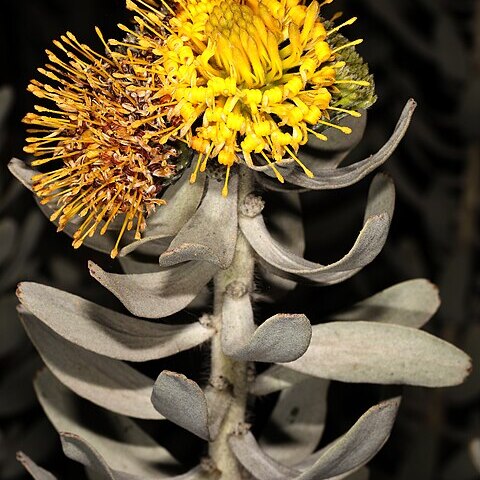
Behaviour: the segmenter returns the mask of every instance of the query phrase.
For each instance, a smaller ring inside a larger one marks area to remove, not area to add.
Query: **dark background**
[[[346,18],[355,15],[360,20],[345,33],[351,38],[363,37],[366,41],[358,47],[375,76],[379,100],[369,112],[369,121],[363,141],[351,156],[352,161],[374,152],[387,140],[408,97],[416,98],[418,107],[406,138],[383,169],[393,176],[397,189],[397,205],[390,235],[383,253],[369,266],[344,284],[326,288],[300,286],[279,304],[262,306],[265,314],[281,311],[303,311],[314,322],[320,322],[326,315],[404,279],[427,277],[439,286],[443,302],[441,309],[425,329],[465,349],[475,360],[480,355],[480,316],[478,258],[478,191],[480,184],[479,126],[480,122],[480,47],[473,48],[480,35],[479,11],[475,25],[475,0],[359,0],[352,2],[337,0],[330,10],[344,10]],[[123,0],[83,0],[78,2],[61,0],[2,0],[0,19],[0,85],[11,85],[14,94],[12,107],[3,127],[3,142],[0,157],[0,216],[14,220],[19,227],[19,248],[28,251],[28,258],[14,267],[7,280],[0,275],[1,295],[11,298],[17,281],[32,278],[120,308],[109,295],[87,275],[86,262],[90,257],[111,272],[119,267],[107,257],[87,249],[72,250],[69,238],[56,234],[54,228],[38,213],[29,193],[19,189],[5,167],[12,156],[26,158],[22,151],[25,130],[20,118],[32,109],[34,100],[25,87],[45,60],[44,49],[68,29],[84,41],[98,46],[93,27],[99,25],[107,37],[116,35],[116,23],[127,19]],[[333,383],[330,391],[326,433],[322,443],[344,432],[369,406],[386,397],[400,393],[404,396],[401,411],[389,443],[371,463],[372,480],[444,479],[459,480],[477,479],[466,454],[470,439],[480,436],[480,375],[475,371],[465,386],[440,390]],[[81,468],[64,459],[57,438],[34,399],[31,389],[25,383],[14,398],[18,408],[2,410],[0,398],[0,479],[21,478],[22,471],[12,458],[12,452],[20,448],[64,479],[84,478]],[[370,177],[351,188],[321,193],[307,193],[302,196],[307,243],[306,257],[323,263],[340,258],[349,248],[361,224]],[[174,427],[141,424],[189,465],[195,464],[202,453],[202,446]],[[0,359],[0,387],[10,372],[28,363],[33,372],[37,359],[27,340],[21,347]],[[175,364],[174,370],[193,369],[200,352],[188,352],[158,363],[141,367],[153,377],[169,365]],[[265,400],[255,407],[255,429],[260,429],[274,400]]]

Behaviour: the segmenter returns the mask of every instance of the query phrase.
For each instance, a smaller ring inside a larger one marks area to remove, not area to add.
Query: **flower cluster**
[[[43,203],[55,202],[57,206],[51,218],[61,229],[76,217],[82,219],[74,237],[74,247],[80,246],[86,237],[105,232],[118,215],[124,216],[112,257],[117,255],[119,242],[126,231],[135,230],[135,238],[139,238],[146,225],[145,219],[163,200],[159,198],[160,192],[180,175],[190,159],[185,150],[197,152],[196,166],[191,176],[191,182],[212,163],[225,166],[223,195],[227,195],[231,167],[240,162],[254,169],[270,167],[280,182],[285,181],[276,166],[285,160],[297,162],[309,178],[314,175],[298,156],[299,149],[312,135],[326,141],[322,128],[333,127],[350,134],[350,128],[332,122],[341,115],[360,116],[358,109],[367,107],[374,101],[373,86],[368,71],[353,47],[361,41],[348,42],[338,32],[342,26],[355,22],[353,18],[336,27],[320,17],[321,4],[314,0],[307,6],[304,0],[182,0],[156,8],[141,0],[127,0],[127,8],[134,12],[134,27],[118,26],[126,35],[123,41],[105,40],[97,29],[106,50],[103,55],[82,44],[70,32],[54,43],[62,52],[64,59],[47,50],[49,64],[39,70],[53,85],[33,80],[28,88],[32,93],[55,104],[54,108],[35,106],[37,112],[26,115],[24,122],[34,126],[26,151],[40,158],[33,165],[60,162],[57,168],[34,176],[34,190]]]

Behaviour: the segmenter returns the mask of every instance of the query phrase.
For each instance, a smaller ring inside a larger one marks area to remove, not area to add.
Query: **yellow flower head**
[[[43,158],[33,161],[34,166],[45,164],[55,165],[55,170],[33,176],[33,188],[43,204],[55,201],[58,207],[51,217],[52,222],[58,220],[58,227],[61,231],[69,221],[80,218],[81,222],[74,236],[73,246],[78,248],[87,236],[92,236],[99,230],[103,235],[116,217],[120,215],[124,217],[112,256],[116,256],[119,242],[125,231],[135,229],[135,237],[140,239],[140,233],[145,227],[145,217],[164,201],[157,198],[160,191],[177,176],[182,167],[177,147],[169,143],[168,132],[175,127],[166,123],[161,115],[165,98],[153,99],[149,86],[150,79],[137,78],[129,63],[100,55],[78,41],[70,32],[54,44],[62,51],[65,60],[47,50],[50,63],[39,70],[52,84],[32,80],[28,89],[39,98],[49,100],[56,105],[51,108],[35,106],[37,113],[28,113],[23,121],[36,127],[28,131],[36,136],[27,138],[28,146],[23,150]]]
[[[118,25],[126,34],[124,41],[105,40],[97,29],[105,48],[104,56],[82,44],[70,32],[54,43],[63,53],[59,56],[47,50],[49,64],[39,70],[49,83],[32,80],[29,89],[35,96],[52,102],[49,106],[35,106],[37,113],[28,113],[23,121],[34,126],[25,151],[39,158],[32,164],[53,166],[50,171],[35,175],[33,188],[43,203],[55,202],[57,206],[51,217],[61,231],[68,222],[81,220],[72,244],[78,248],[88,235],[104,234],[117,216],[124,216],[112,255],[116,257],[120,240],[126,231],[134,230],[137,240],[146,225],[145,218],[164,201],[158,197],[163,188],[179,177],[188,161],[181,145],[197,152],[197,159],[191,182],[211,164],[226,166],[223,194],[227,196],[230,168],[241,161],[253,169],[271,168],[282,183],[283,179],[276,165],[296,161],[309,177],[314,175],[298,158],[298,149],[307,142],[310,135],[326,140],[321,128],[334,127],[348,134],[351,130],[334,122],[342,115],[360,116],[356,109],[368,107],[374,100],[368,69],[353,48],[360,40],[349,42],[337,32],[340,28],[354,22],[353,18],[336,27],[321,18],[320,11],[327,0],[321,4],[314,0],[307,6],[305,0],[176,0],[157,8],[143,0],[127,0],[127,8],[134,11],[134,28]]]
[[[173,8],[165,2],[161,11],[140,0],[127,0],[127,7],[138,14],[135,18],[138,27],[133,32],[121,24],[122,29],[129,32],[133,43],[123,43],[128,52],[139,51],[153,59],[152,63],[137,66],[138,73],[152,75],[161,93],[169,98],[169,118],[180,117],[176,136],[184,138],[192,149],[198,152],[197,167],[191,178],[194,182],[198,171],[204,171],[209,160],[214,159],[227,168],[224,195],[227,191],[229,170],[235,163],[243,161],[251,168],[256,168],[255,159],[271,167],[279,180],[284,181],[275,165],[287,158],[295,160],[308,175],[313,176],[297,156],[298,148],[307,142],[309,134],[327,140],[313,128],[320,125],[338,128],[348,134],[351,129],[330,123],[330,112],[360,115],[356,112],[336,106],[337,100],[333,100],[341,84],[368,86],[368,81],[351,78],[339,78],[338,72],[344,69],[346,63],[339,58],[339,53],[361,42],[343,42],[333,48],[331,40],[342,26],[353,23],[354,18],[337,27],[328,29],[319,14],[323,5],[314,0],[307,7],[304,0],[177,0]]]

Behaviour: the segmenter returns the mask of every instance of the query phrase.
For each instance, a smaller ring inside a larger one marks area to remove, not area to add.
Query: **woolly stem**
[[[210,383],[220,394],[224,394],[227,387],[231,396],[231,403],[217,437],[210,443],[209,450],[210,458],[220,472],[222,480],[239,480],[243,478],[242,469],[236,460],[228,445],[228,439],[231,434],[239,431],[245,423],[245,418],[248,388],[248,366],[246,362],[234,360],[224,355],[221,344],[222,318],[222,309],[226,288],[233,282],[241,282],[249,292],[253,289],[254,259],[251,248],[239,229],[236,244],[234,258],[230,267],[219,272],[214,279],[214,313],[212,322],[217,332],[212,340],[211,355],[211,372]],[[242,205],[243,199],[253,190],[253,173],[247,168],[242,168],[239,177],[239,206]]]

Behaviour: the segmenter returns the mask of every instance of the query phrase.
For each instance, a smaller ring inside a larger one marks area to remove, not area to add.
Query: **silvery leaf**
[[[211,435],[209,427],[210,422],[208,404],[204,393],[197,383],[180,374],[164,370],[157,379],[153,388],[151,400],[154,406],[159,413],[167,419],[193,433],[204,440],[211,440]]]
[[[285,247],[297,255],[302,256],[305,250],[305,237],[302,217],[301,214],[301,206],[299,194],[294,192],[283,192],[275,193],[275,202],[273,202],[273,209],[268,217],[270,231],[273,238]],[[268,296],[264,295],[265,300],[270,301],[281,298],[296,287],[297,282],[276,275],[260,265],[262,275],[266,280],[269,285]]]
[[[79,297],[48,286],[27,282],[18,285],[17,295],[23,306],[56,333],[68,341],[85,349],[115,359],[141,362],[166,357],[201,344],[213,335],[213,329],[206,328],[198,322],[187,324],[168,325],[150,322],[119,313]]]
[[[102,480],[127,480],[130,476],[123,475],[123,472],[114,473],[107,464],[100,454],[84,440],[78,435],[66,432],[61,432],[60,435],[63,451],[67,457],[86,466],[87,467],[101,474]]]
[[[25,333],[19,321],[16,309],[18,302],[14,294],[8,294],[0,297],[0,358],[10,354],[13,352],[26,340]]]
[[[22,310],[21,315],[22,322],[32,342],[35,346],[46,365],[61,382],[80,396],[87,399],[96,404],[114,412],[138,418],[153,419],[158,419],[162,418],[152,406],[150,402],[150,395],[153,384],[152,380],[121,361],[90,352],[65,340],[28,312]]]
[[[202,474],[201,468],[197,467],[182,475],[174,476],[157,474],[145,476],[136,475],[112,469],[107,463],[97,450],[81,437],[70,433],[65,432],[61,434],[62,447],[66,456],[101,474],[102,480],[157,480],[163,478],[167,478],[173,480],[200,480],[207,479]]]
[[[380,403],[369,409],[355,424],[350,430],[319,452],[318,452],[296,467],[304,471],[297,480],[326,480],[355,470],[369,462],[384,445],[389,436],[395,420],[400,402],[400,398],[395,398]]]
[[[144,232],[141,240],[135,241],[127,245],[120,251],[119,256],[124,256],[138,249],[142,254],[159,256],[158,246],[163,247],[163,239],[175,236],[185,224],[194,214],[202,198],[205,186],[205,176],[200,176],[194,184],[190,184],[189,180],[190,176],[187,170],[178,182],[168,188],[162,197],[168,204],[163,208],[159,208],[151,215],[147,218],[147,226]]]
[[[57,477],[56,477],[46,470],[40,467],[34,462],[26,455],[21,451],[17,453],[16,458],[23,466],[31,476],[35,480],[57,480]]]
[[[269,318],[257,328],[253,319],[253,312],[249,296],[246,294],[237,299],[227,293],[224,298],[222,313],[223,322],[221,335],[222,347],[225,354],[238,360],[265,362],[287,362],[298,358],[307,350],[311,336],[311,324],[304,315],[292,314],[278,314]]]
[[[148,257],[146,261],[143,261],[143,259],[137,258],[135,254],[126,256],[120,257],[117,258],[125,274],[136,274],[155,273],[161,270],[158,264],[158,258],[152,257]]]
[[[102,480],[155,480],[163,478],[168,478],[172,480],[199,480],[204,478],[201,471],[200,467],[197,467],[185,474],[176,476],[164,475],[158,473],[151,475],[138,475],[112,469],[98,451],[80,436],[70,433],[65,432],[61,434],[62,447],[66,456],[82,464],[98,473],[102,474]]]
[[[275,272],[289,276],[299,277],[322,284],[333,284],[350,277],[373,260],[380,252],[386,240],[393,212],[394,198],[394,189],[393,184],[387,176],[380,174],[375,177],[371,184],[363,228],[351,250],[343,258],[336,262],[326,266],[306,260],[286,249],[272,238],[265,225],[262,215],[253,217],[241,215],[239,223],[243,233],[255,251],[265,263],[271,266]]]
[[[102,480],[157,480],[163,478],[173,480],[206,480],[213,477],[205,475],[200,466],[196,467],[185,474],[179,475],[173,475],[162,474],[158,472],[149,475],[139,474],[132,474],[117,470],[111,468],[97,450],[80,436],[72,433],[64,432],[60,434],[63,450],[66,456],[73,460],[78,462],[91,469],[97,473],[101,474]]]
[[[17,226],[14,220],[8,218],[4,218],[0,223],[0,237],[2,240],[2,247],[0,250],[0,265],[4,264],[9,258],[13,253],[18,232],[17,231]]]
[[[476,438],[476,439],[472,440],[469,446],[469,452],[473,463],[478,473],[479,472],[480,474],[480,439]]]
[[[32,191],[32,183],[33,185],[32,177],[39,172],[29,166],[23,161],[17,158],[12,158],[8,164],[8,168],[13,175],[29,190]]]
[[[312,377],[310,376],[288,368],[282,365],[274,365],[258,375],[257,375],[249,390],[254,395],[260,396],[284,390],[296,385]]]
[[[150,257],[152,261],[153,259],[158,269],[158,258],[168,247],[172,241],[172,237],[160,234],[158,235],[152,235],[148,237],[144,236],[139,240],[135,241],[131,241],[128,243],[120,250],[118,258],[122,260],[133,252]],[[165,206],[165,210],[169,207]]]
[[[218,269],[218,267],[207,262],[190,262],[165,269],[155,273],[135,274],[118,274],[108,273],[92,262],[89,262],[90,273],[95,279],[114,294],[133,315],[146,318],[161,318],[174,314],[188,305],[211,279]]]
[[[160,266],[165,267],[192,260],[204,261],[212,263],[224,269],[228,267],[232,261],[236,242],[238,224],[237,220],[238,176],[234,174],[229,183],[229,192],[227,197],[222,196],[222,183],[212,179],[209,182],[206,194],[197,211],[174,238],[168,249],[160,256],[159,261]]]
[[[434,387],[452,386],[462,383],[471,370],[471,360],[467,355],[454,346],[425,332],[410,327],[372,322],[357,321],[353,322],[342,321],[322,324],[314,326],[310,345],[305,354],[297,360],[284,366],[314,376],[348,382],[392,384],[404,384]]]
[[[289,388],[282,391],[265,429],[258,443],[267,455],[285,465],[292,466],[300,462],[313,452],[317,446],[324,431],[327,406],[327,394],[329,381],[310,377],[309,378]]]
[[[127,417],[106,411],[99,412],[98,406],[88,405],[90,415],[84,415],[86,402],[78,398],[58,381],[47,369],[43,369],[35,380],[35,388],[39,400],[46,414],[58,432],[69,432],[80,436],[99,452],[111,468],[124,472],[144,476],[160,475],[162,469],[179,466],[167,450],[160,446],[133,421]],[[98,414],[102,415],[104,422],[101,428],[96,425],[95,420]]]
[[[328,140],[324,141],[318,139],[312,134],[308,134],[308,142],[299,149],[298,156],[305,165],[317,176],[321,177],[325,171],[329,173],[337,168],[340,163],[344,160],[360,141],[363,137],[367,121],[367,116],[366,111],[361,111],[361,117],[346,116],[339,121],[338,124],[352,128],[352,133],[348,135],[335,128],[329,127],[322,133],[327,136]],[[277,165],[277,168],[285,179],[288,179],[286,184],[281,184],[276,178],[274,173],[270,168],[262,172],[256,174],[257,181],[264,187],[270,190],[280,193],[285,193],[285,190],[291,189],[298,190],[298,187],[294,187],[288,183],[290,176],[295,170],[295,164],[291,163],[287,168],[283,168]]]
[[[294,480],[301,474],[298,470],[282,465],[264,453],[258,444],[255,438],[250,431],[245,434],[239,435],[232,435],[229,439],[229,444],[235,456],[242,466],[257,480]]]
[[[334,169],[330,169],[320,170],[315,178],[309,178],[299,169],[293,170],[291,174],[286,177],[286,181],[298,186],[311,190],[332,189],[344,188],[358,182],[375,169],[384,163],[393,153],[406,133],[416,106],[416,102],[411,98],[406,104],[403,110],[393,133],[389,139],[378,152],[363,160],[348,166]]]
[[[344,312],[333,314],[331,318],[337,320],[353,321],[358,320],[367,320],[376,322],[402,325],[417,328],[421,328],[435,313],[440,305],[440,300],[437,287],[425,279],[414,279],[397,284],[382,291],[354,305]]]
[[[32,355],[19,362],[15,362],[15,367],[6,371],[0,380],[0,417],[10,417],[21,413],[29,409],[36,403],[32,385],[32,381],[35,374],[41,365],[41,361],[36,355]]]
[[[235,455],[239,461],[255,478],[263,480],[328,480],[347,473],[351,473],[368,462],[380,449],[388,439],[399,405],[399,399],[397,398],[380,403],[367,411],[348,432],[325,448],[309,457],[294,468],[287,467],[277,462],[262,451],[251,433],[231,437],[229,443]]]

